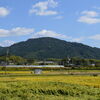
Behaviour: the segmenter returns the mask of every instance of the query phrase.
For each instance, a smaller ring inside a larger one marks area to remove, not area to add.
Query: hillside
[[[61,58],[70,57],[74,57],[89,58],[100,59],[100,49],[98,48],[94,48],[86,45],[80,44],[82,43],[69,42],[62,40],[57,39],[48,37],[46,37],[42,38],[30,39],[29,40],[17,43],[9,47],[10,53],[10,54],[20,56],[27,58],[45,59],[48,58]],[[3,49],[3,51],[1,47],[0,50],[0,55],[5,54],[6,48]]]
[[[0,45],[0,55],[4,55],[6,51],[6,48],[5,47],[1,47]]]

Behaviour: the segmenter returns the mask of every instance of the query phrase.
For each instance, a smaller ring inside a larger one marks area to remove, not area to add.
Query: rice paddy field
[[[0,100],[100,100],[100,79],[99,70],[90,70],[86,71],[82,70],[80,71],[74,70],[70,70],[72,71],[42,71],[44,72],[40,75],[35,75],[30,71],[8,71],[7,70],[6,75],[4,71],[1,71],[0,73]]]

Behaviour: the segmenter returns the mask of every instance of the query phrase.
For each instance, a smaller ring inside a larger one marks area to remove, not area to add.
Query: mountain
[[[1,56],[3,52],[5,48],[6,47],[1,47],[0,45],[0,54]]]
[[[29,39],[29,40],[17,43],[9,47],[10,54],[20,56],[27,58],[45,59],[50,58],[59,58],[74,57],[88,58],[95,59],[100,59],[100,49],[98,48],[91,47],[80,43],[70,42],[66,42],[68,41],[61,40],[54,38],[49,37],[45,37],[43,38]],[[3,50],[0,50],[0,55],[4,54],[7,48],[0,48]]]

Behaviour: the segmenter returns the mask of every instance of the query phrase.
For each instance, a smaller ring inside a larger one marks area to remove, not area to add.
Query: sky
[[[99,47],[100,49],[100,0],[0,0],[0,46],[9,46],[15,43],[22,41],[26,41],[26,40],[31,38],[48,37],[52,37],[72,42],[76,42],[81,43],[94,47]]]

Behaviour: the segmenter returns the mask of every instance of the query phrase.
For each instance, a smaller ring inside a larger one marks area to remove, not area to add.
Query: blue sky
[[[94,47],[98,47],[100,48],[100,6],[100,0],[0,0],[0,45],[3,46],[7,46],[17,42],[24,41],[30,38],[47,37],[53,37],[68,41],[75,42],[83,43]]]

